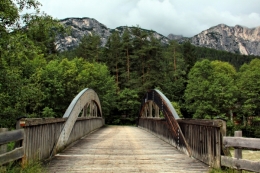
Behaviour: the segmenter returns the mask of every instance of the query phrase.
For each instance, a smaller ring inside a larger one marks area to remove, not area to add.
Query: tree
[[[75,52],[77,57],[80,57],[90,62],[99,62],[99,57],[101,53],[101,48],[100,50],[101,43],[100,36],[97,35],[92,33],[93,34],[85,35],[81,38],[81,41],[79,45],[76,49]]]
[[[117,106],[118,110],[122,112],[122,113],[128,117],[135,117],[137,116],[140,104],[139,98],[138,94],[136,90],[128,89],[129,88],[125,88],[119,92],[118,97],[118,101]]]
[[[30,40],[31,39],[34,43],[34,44],[40,48],[46,57],[51,54],[53,54],[57,53],[55,44],[54,43],[58,35],[65,34],[66,31],[64,27],[60,24],[58,20],[53,19],[51,16],[44,14],[40,16],[35,15],[30,17],[30,20],[25,23],[26,24],[25,31],[24,31]]]
[[[41,108],[42,110],[46,107],[53,110],[55,113],[55,117],[61,117],[65,112],[70,103],[73,99],[79,92],[85,88],[89,88],[94,89],[97,93],[100,99],[104,116],[108,116],[109,112],[115,105],[115,84],[113,79],[110,75],[108,70],[106,66],[98,63],[91,63],[86,61],[81,58],[76,58],[70,61],[67,59],[57,60],[53,60],[48,63],[45,67],[39,70],[37,76],[39,76],[39,83],[41,83],[42,89],[40,89],[44,92],[45,96],[42,102],[43,107]]]
[[[237,87],[235,84],[236,72],[235,68],[228,63],[225,62],[204,60],[196,63],[188,75],[188,84],[184,96],[187,109],[191,112],[194,113],[193,118],[213,118],[217,116],[225,118],[230,109],[233,109],[237,100],[236,93],[237,95]]]
[[[195,56],[195,51],[194,53],[195,47],[188,41],[184,43],[183,46],[183,56],[185,61],[187,65],[187,74],[188,74],[190,70],[193,66],[197,60],[197,58]]]
[[[130,77],[130,71],[132,63],[132,41],[129,30],[127,29],[129,28],[126,28],[123,33],[122,38],[122,51],[125,58],[126,69],[126,73],[122,73],[125,74],[126,74],[125,77],[126,87],[128,83],[129,85]]]
[[[186,80],[187,72],[187,65],[184,60],[182,53],[182,51],[181,46],[174,41],[171,41],[169,46],[164,50],[163,58],[160,62],[162,63],[162,71],[159,75],[163,75],[161,85],[159,85],[164,94],[171,100],[177,102],[179,102],[180,105],[182,101],[187,79]]]
[[[121,90],[120,89],[120,81],[119,77],[121,76],[122,70],[122,58],[121,54],[122,46],[121,39],[118,32],[116,30],[108,39],[108,41],[106,45],[106,48],[105,53],[107,57],[106,63],[110,69],[110,72],[111,70],[113,76],[115,76],[115,79],[117,87],[117,91]]]
[[[240,108],[240,112],[239,110],[240,115],[247,117],[250,116],[258,116],[260,113],[260,100],[259,96],[260,92],[260,81],[258,80],[260,77],[260,60],[258,59],[254,59],[248,64],[244,64],[239,70],[237,84],[238,82],[238,86],[240,93],[240,98],[239,102]]]

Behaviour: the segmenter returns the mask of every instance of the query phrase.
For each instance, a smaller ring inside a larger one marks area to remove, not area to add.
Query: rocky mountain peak
[[[85,17],[83,18],[68,18],[61,20],[60,19],[60,23],[67,27],[70,27],[71,31],[70,35],[65,37],[61,37],[57,38],[56,45],[56,49],[59,51],[71,50],[72,49],[79,45],[81,38],[85,35],[94,34],[92,33],[99,35],[101,38],[102,46],[106,45],[107,39],[111,34],[111,30],[108,28],[103,24],[94,19]]]
[[[238,25],[231,27],[224,24],[220,24],[218,25],[210,28],[206,30],[191,38],[191,43],[197,46],[212,48],[219,50],[223,50],[228,51],[234,53],[238,53],[246,55],[260,55],[260,27],[253,28],[249,28]]]
[[[170,40],[175,40],[180,43],[188,41],[197,46],[212,48],[218,50],[222,50],[234,53],[238,53],[246,55],[260,55],[260,27],[252,28],[248,28],[243,26],[237,25],[233,27],[223,24],[218,25],[210,28],[201,32],[193,37],[189,38],[183,37],[182,35],[178,35],[170,34],[166,37],[154,31],[148,31],[163,44],[168,44]],[[121,36],[125,29],[130,29],[134,27],[121,26],[114,29],[108,28],[103,24],[94,19],[85,17],[83,18],[67,18],[59,21],[65,26],[69,26],[71,29],[71,34],[67,36],[63,37],[62,36],[58,37],[55,43],[58,51],[70,50],[74,48],[79,45],[81,39],[84,35],[93,34],[93,33],[99,35],[102,43],[101,46],[105,46],[106,43],[109,37],[114,31],[118,31]]]
[[[118,31],[121,36],[126,28],[127,29],[132,30],[130,29],[134,27],[121,26],[114,29],[107,28],[104,24],[101,23],[94,19],[85,17],[83,18],[68,18],[61,20],[60,19],[61,25],[62,24],[67,27],[70,27],[71,33],[70,35],[64,37],[60,36],[57,39],[55,43],[56,45],[56,49],[59,51],[63,51],[70,50],[74,48],[79,45],[81,39],[84,35],[95,34],[99,35],[101,39],[101,46],[104,47],[109,37],[114,31]],[[150,31],[148,32],[152,32],[153,36],[159,40],[163,44],[168,44],[169,39],[166,37],[154,31]]]

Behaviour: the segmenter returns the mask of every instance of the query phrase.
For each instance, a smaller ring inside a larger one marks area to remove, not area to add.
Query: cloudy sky
[[[109,28],[113,29],[119,26],[134,26],[138,25],[142,28],[156,31],[166,36],[171,33],[178,35],[181,35],[189,37],[199,33],[204,30],[216,25],[223,23],[232,26],[239,25],[246,26],[250,28],[260,26],[260,0],[39,0],[42,4],[41,10],[57,19],[62,19],[70,17],[85,17],[94,18]]]

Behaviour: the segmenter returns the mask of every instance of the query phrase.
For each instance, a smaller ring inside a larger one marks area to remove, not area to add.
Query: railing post
[[[240,148],[236,148],[234,152],[234,157],[238,159],[242,159],[242,149]],[[235,131],[235,135],[233,136],[238,137],[242,137],[242,131]],[[238,169],[238,172],[241,173],[243,173],[241,172],[243,171]]]
[[[2,144],[4,145],[0,145],[0,154],[6,153],[7,151],[7,144]],[[8,130],[8,128],[0,128],[0,133],[3,132],[9,131]]]
[[[152,112],[152,101],[150,101],[148,102],[149,108],[149,116],[150,118],[153,117]]]
[[[159,108],[156,104],[155,106],[155,117],[158,118],[159,118]]]

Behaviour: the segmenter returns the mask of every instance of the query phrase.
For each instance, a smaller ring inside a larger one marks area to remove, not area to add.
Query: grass
[[[250,160],[252,161],[256,161],[260,162],[260,151],[245,150],[242,150],[242,159]],[[234,150],[229,151],[231,152],[232,157],[234,157]]]
[[[0,166],[0,173],[42,173],[46,172],[43,167],[41,163],[39,162],[32,162],[27,164],[22,167],[20,164],[16,163],[12,162],[14,163],[10,163],[6,166]]]

